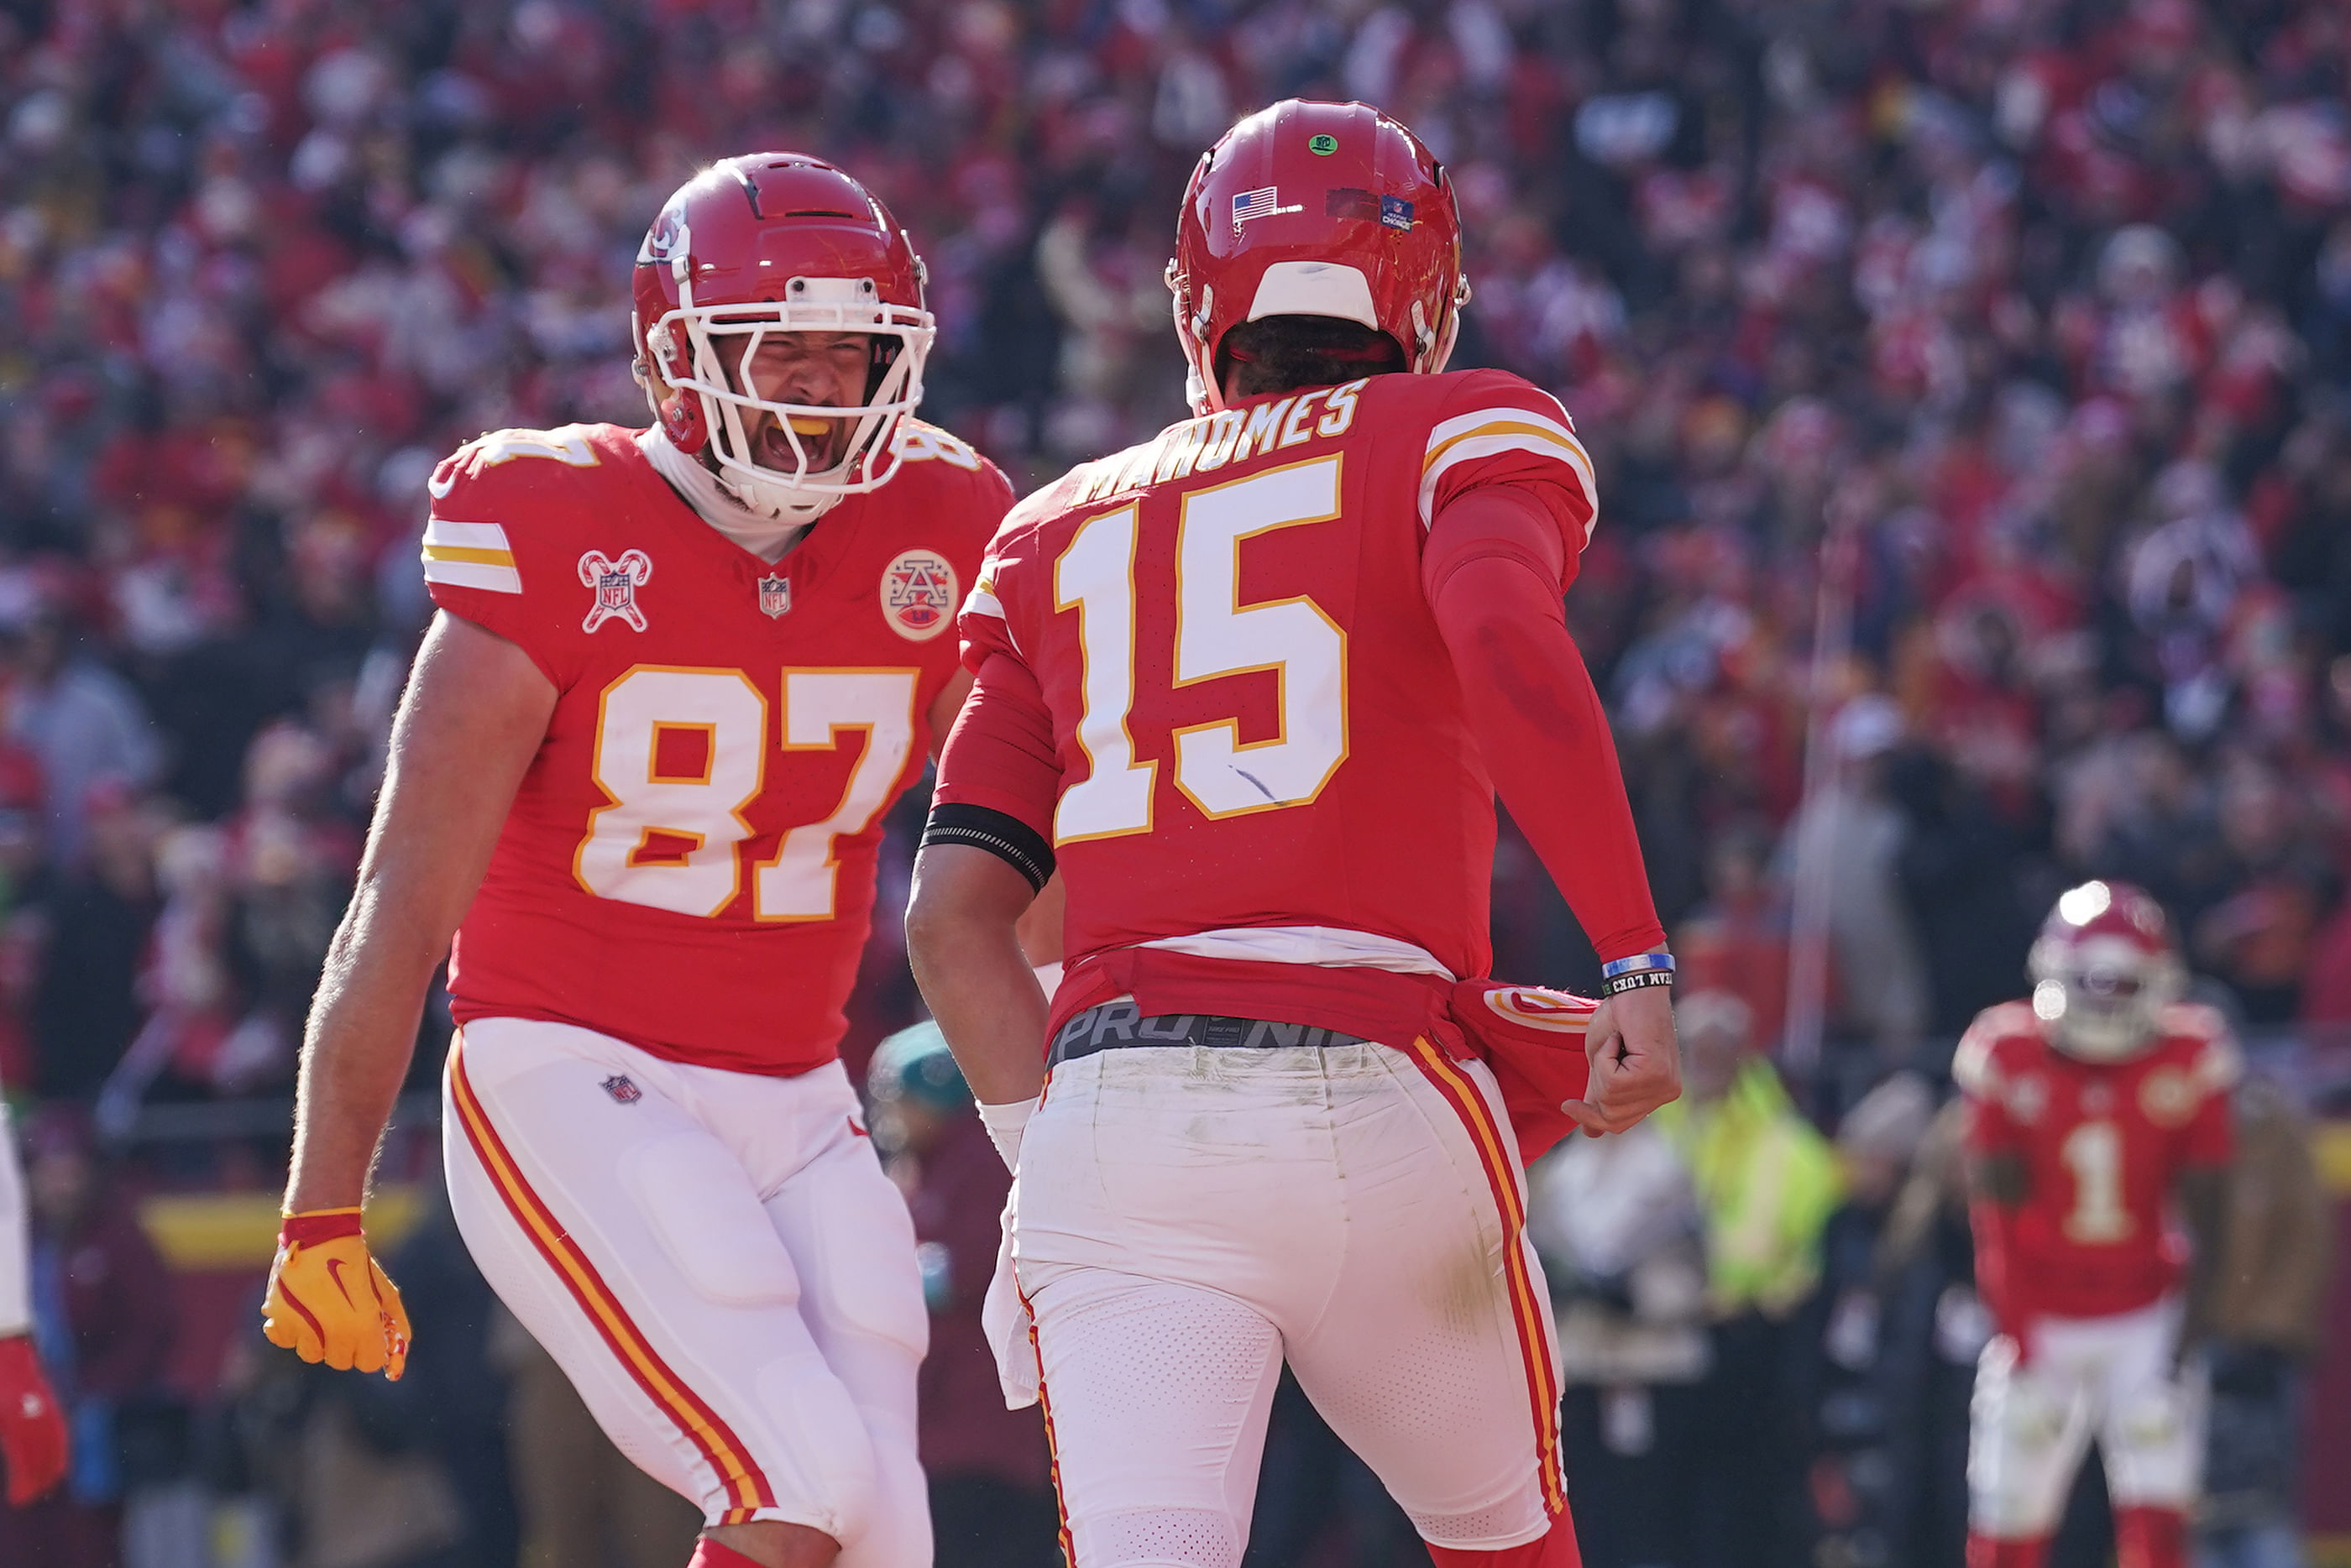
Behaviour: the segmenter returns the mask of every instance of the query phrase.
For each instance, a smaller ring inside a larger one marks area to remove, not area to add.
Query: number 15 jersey
[[[1250,402],[1170,427],[1153,441],[1077,469],[1008,517],[961,616],[967,661],[976,670],[1000,654],[1034,674],[1055,761],[1044,773],[991,774],[988,748],[950,745],[935,799],[1009,815],[1050,842],[1069,889],[1064,947],[1074,967],[1093,955],[1205,932],[1249,928],[1322,928],[1410,943],[1458,977],[1489,971],[1489,886],[1495,838],[1492,783],[1465,715],[1452,659],[1423,587],[1422,552],[1431,522],[1453,498],[1479,484],[1516,483],[1544,499],[1572,567],[1595,517],[1588,460],[1558,401],[1514,375],[1479,369],[1437,376],[1394,374]],[[1314,965],[1329,956],[1270,932],[1255,956]]]
[[[956,670],[955,607],[1011,495],[1003,477],[961,441],[915,422],[898,436],[906,462],[883,490],[844,498],[774,565],[739,547],[695,514],[653,469],[633,431],[609,425],[492,433],[461,449],[436,472],[422,556],[435,604],[520,646],[559,691],[546,735],[517,793],[486,875],[457,935],[449,974],[455,1017],[516,1016],[578,1024],[681,1062],[775,1075],[806,1071],[832,1059],[870,920],[882,815],[924,769],[931,707]]]

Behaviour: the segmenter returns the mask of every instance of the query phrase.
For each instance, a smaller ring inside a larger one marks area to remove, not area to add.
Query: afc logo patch
[[[636,589],[649,581],[653,570],[650,558],[643,550],[632,548],[614,560],[595,550],[584,553],[578,563],[580,582],[595,590],[595,597],[581,626],[586,633],[596,632],[607,620],[618,618],[632,629],[643,633],[648,626],[645,615],[636,602]]]
[[[643,1097],[643,1092],[626,1075],[616,1075],[602,1080],[601,1085],[616,1104],[630,1105],[639,1102]]]
[[[957,580],[952,564],[935,552],[916,549],[902,552],[884,568],[880,584],[880,602],[885,620],[897,634],[913,641],[929,641],[952,625],[957,606]]]

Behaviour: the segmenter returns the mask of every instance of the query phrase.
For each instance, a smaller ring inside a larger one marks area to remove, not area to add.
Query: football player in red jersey
[[[2202,1382],[2189,1351],[2199,1328],[2219,1251],[2222,1168],[2231,1154],[2229,1096],[2238,1056],[2217,1012],[2178,1001],[2183,978],[2159,905],[2135,886],[2093,880],[2061,896],[2032,951],[2032,996],[1981,1013],[1961,1042],[1953,1072],[1967,1100],[1979,1288],[1998,1332],[1983,1353],[1970,1415],[1969,1568],[2039,1568],[2089,1442],[2095,1438],[2104,1460],[2123,1568],[2180,1568],[2187,1512],[2198,1490],[2202,1449]]]
[[[1524,1234],[1521,1152],[1570,1126],[1620,1130],[1677,1092],[1665,952],[1603,711],[1562,619],[1562,595],[1596,517],[1589,462],[1561,405],[1514,375],[1443,370],[1465,299],[1455,198],[1439,166],[1405,128],[1366,106],[1290,101],[1245,119],[1200,161],[1185,202],[1170,278],[1197,413],[1140,447],[1081,466],[1007,518],[961,617],[976,691],[948,742],[908,921],[917,976],[1018,1177],[998,1324],[1031,1319],[1033,1340],[996,1335],[1008,1397],[1042,1393],[1073,1562],[1233,1566],[1242,1555],[1270,1397],[1285,1357],[1330,1423],[1376,1470],[1446,1568],[1577,1562],[1557,1454],[1558,1377],[1545,1286]],[[1604,1011],[1491,987],[1487,907],[1498,789],[1609,964]],[[1583,1034],[1590,1048],[1589,1089],[1510,1102],[1506,1074],[1482,1058],[1501,1020]],[[1014,920],[1057,865],[1066,886],[1065,976],[1048,1008],[1015,942]]]
[[[311,1359],[399,1375],[407,1326],[396,1292],[368,1256],[358,1211],[371,1157],[408,1062],[427,982],[455,932],[448,987],[460,1028],[444,1072],[444,1145],[452,1205],[474,1256],[504,1301],[559,1361],[606,1431],[641,1467],[705,1509],[704,1562],[913,1568],[930,1560],[914,1402],[927,1324],[906,1205],[880,1169],[835,1048],[870,917],[882,813],[913,781],[968,689],[949,627],[1010,493],[1004,479],[960,441],[913,419],[932,332],[919,263],[902,230],[856,181],[811,157],[768,153],[707,168],[670,199],[636,258],[634,332],[654,424],[499,431],[467,444],[434,475],[423,570],[438,607],[403,700],[365,863],[310,1019],[284,1231],[266,1309],[270,1336]]]

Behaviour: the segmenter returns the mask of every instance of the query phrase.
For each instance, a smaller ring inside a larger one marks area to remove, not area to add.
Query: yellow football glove
[[[348,1208],[285,1215],[264,1303],[265,1335],[272,1344],[295,1351],[304,1361],[367,1373],[381,1371],[392,1381],[402,1376],[412,1330],[399,1291],[371,1254],[362,1233],[360,1209]]]

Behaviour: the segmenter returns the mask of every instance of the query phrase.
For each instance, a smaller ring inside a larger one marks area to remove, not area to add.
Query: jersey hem
[[[459,1029],[484,1020],[507,1019],[562,1024],[605,1036],[664,1060],[687,1065],[772,1077],[797,1077],[839,1061],[838,1042],[820,1057],[795,1064],[751,1062],[740,1059],[715,1060],[711,1054],[553,1010],[513,1005],[469,1005],[452,998],[452,1018]]]

